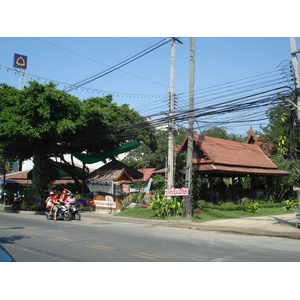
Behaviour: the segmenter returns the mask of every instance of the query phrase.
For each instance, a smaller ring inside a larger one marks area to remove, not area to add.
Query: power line
[[[148,54],[166,44],[170,42],[169,38],[168,40],[163,39],[157,43],[136,54],[121,62],[111,67],[92,76],[82,80],[76,83],[71,87],[67,89],[66,90],[66,91],[70,91],[77,88],[87,84],[98,79],[111,73],[138,59]]]
[[[108,95],[112,95],[118,97],[141,98],[159,98],[165,96],[164,94],[146,94],[130,93],[114,91],[110,91],[92,88],[89,88],[81,87],[82,90],[90,91],[93,93],[102,94],[102,96]],[[68,87],[72,86],[72,84],[51,79],[47,78],[41,76],[28,73],[26,73],[28,81],[32,81],[35,78],[38,82],[43,80],[45,84],[51,82],[52,82],[58,86],[63,85],[64,89],[68,88]],[[17,73],[14,69],[0,65],[0,72],[2,68],[3,69],[4,69],[8,72],[10,71],[15,73],[16,75]]]
[[[35,38],[43,42],[51,45],[58,48],[83,58],[102,65],[110,68],[111,66],[99,61],[81,54],[72,50],[66,48],[53,43],[45,40],[41,38],[37,37]],[[127,72],[123,70],[119,70],[119,71],[129,75],[146,81],[159,85],[166,87],[169,87],[165,85],[149,79]],[[70,87],[73,84],[69,84]]]

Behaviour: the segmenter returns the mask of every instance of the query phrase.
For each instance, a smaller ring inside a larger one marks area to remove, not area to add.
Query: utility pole
[[[169,111],[168,132],[169,130],[168,139],[168,151],[167,172],[167,188],[170,189],[174,187],[174,114],[175,92],[175,51],[176,41],[182,44],[182,42],[178,39],[173,37],[172,39],[171,54],[171,58],[170,81],[170,96],[169,107]]]
[[[186,169],[185,184],[185,188],[189,188],[189,195],[184,197],[183,214],[184,217],[191,218],[192,216],[192,169],[193,147],[194,123],[194,87],[195,65],[195,38],[191,37],[190,40],[190,70],[189,93],[189,122],[188,135],[187,154]]]
[[[292,62],[295,74],[296,87],[297,93],[297,110],[298,122],[300,119],[300,84],[299,69],[298,62],[297,53],[300,53],[300,50],[297,50],[295,37],[290,37],[291,52],[292,58]]]
[[[298,50],[297,50],[295,37],[290,37],[291,52],[292,58],[292,62],[295,74],[296,88],[296,95],[297,99],[296,103],[297,107],[297,117],[298,121],[297,123],[299,127],[300,115],[300,84],[299,69],[298,62],[297,53],[300,53],[300,51]],[[300,208],[300,192],[298,189],[297,192],[297,196],[298,204],[298,208]]]

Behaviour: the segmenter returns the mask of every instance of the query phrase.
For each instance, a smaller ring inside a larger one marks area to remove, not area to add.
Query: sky
[[[19,88],[19,74],[13,67],[14,54],[19,54],[27,56],[26,82],[36,80],[43,84],[52,81],[56,83],[58,89],[65,89],[78,82],[105,70],[160,42],[170,41],[170,37],[158,37],[0,37],[0,82]],[[277,66],[291,60],[290,37],[195,37],[195,91],[212,87],[214,91],[222,90],[224,83],[235,81],[255,75],[274,71]],[[113,95],[113,101],[121,105],[126,103],[132,108],[138,111],[145,117],[168,109],[168,95],[170,87],[171,41],[162,46],[123,67],[81,87],[67,92],[82,100],[96,96]],[[188,107],[190,43],[190,37],[178,37],[182,44],[176,42],[175,63],[175,94],[182,95],[178,99],[180,108]],[[231,124],[226,124],[226,131],[237,134],[245,134],[252,125],[254,130],[259,130],[260,122],[246,123],[241,125]],[[196,106],[202,107],[209,104],[207,98],[197,100]],[[201,120],[197,128],[209,128]],[[296,38],[297,47],[300,48],[300,38]],[[239,97],[233,91],[232,98]],[[222,97],[217,100],[222,103]]]

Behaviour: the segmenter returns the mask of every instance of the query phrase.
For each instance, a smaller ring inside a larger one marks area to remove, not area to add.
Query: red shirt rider
[[[70,193],[70,191],[66,189],[65,188],[62,192],[61,197],[60,195],[59,200],[65,203],[69,193]]]

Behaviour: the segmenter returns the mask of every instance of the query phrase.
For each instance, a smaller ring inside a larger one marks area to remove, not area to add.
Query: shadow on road
[[[27,236],[15,235],[16,236],[6,237],[0,237],[0,244],[13,244],[15,241],[20,240],[26,238],[31,238]]]
[[[6,237],[0,237],[0,244],[13,244],[15,241],[20,240],[25,238],[29,238],[28,236],[18,235],[14,235],[16,236]],[[24,229],[24,227],[4,227],[0,229],[3,230],[17,230]]]

